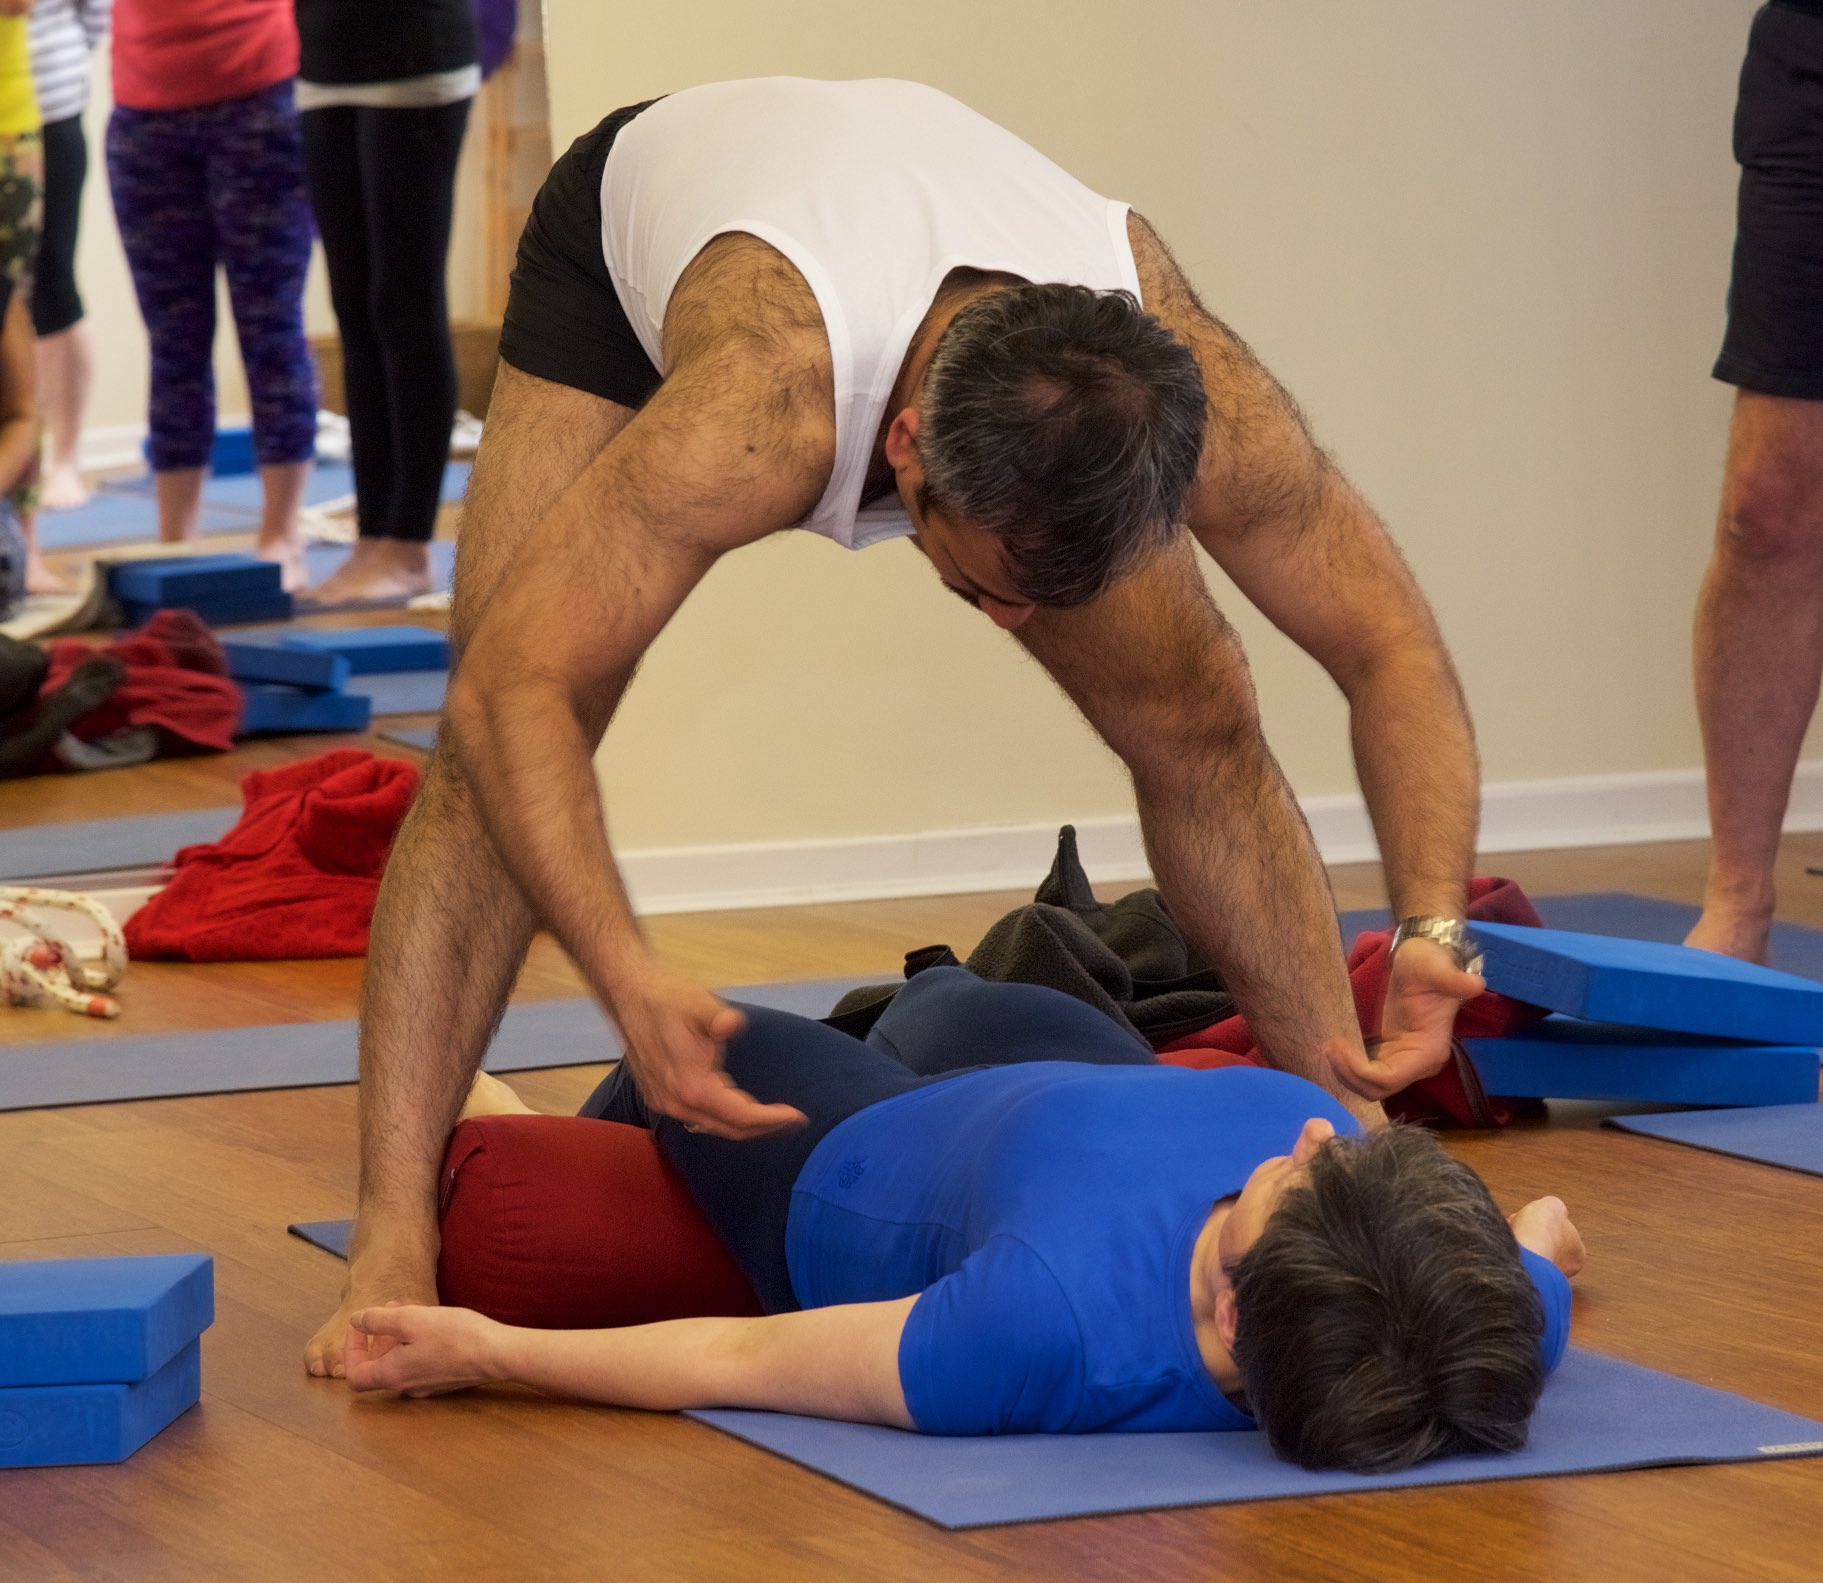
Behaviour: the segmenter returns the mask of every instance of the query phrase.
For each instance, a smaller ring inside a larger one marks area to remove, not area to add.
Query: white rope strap
[[[34,1006],[51,999],[74,1013],[110,1019],[119,1015],[118,1002],[102,992],[117,986],[127,969],[128,957],[121,929],[109,910],[88,896],[45,888],[0,886],[0,920],[13,923],[28,932],[0,944],[0,992],[11,1005]],[[76,947],[34,911],[57,908],[86,914],[99,931],[102,943],[102,962],[92,966],[81,961]]]

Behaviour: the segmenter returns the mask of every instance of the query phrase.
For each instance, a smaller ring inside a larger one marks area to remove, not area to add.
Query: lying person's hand
[[[754,1137],[806,1122],[803,1113],[788,1104],[762,1104],[738,1088],[723,1068],[722,1047],[745,1028],[743,1014],[690,980],[655,969],[615,996],[613,1010],[626,1046],[626,1058],[648,1108],[682,1122],[691,1129],[737,1140]]]
[[[426,1397],[470,1388],[502,1377],[493,1363],[502,1326],[472,1310],[392,1304],[353,1313],[344,1356],[347,1384],[358,1393],[392,1392],[411,1397]]]
[[[1367,1060],[1350,1051],[1350,1058],[1337,1064],[1337,1075],[1353,1090],[1370,1099],[1383,1099],[1439,1071],[1449,1062],[1456,1014],[1461,1003],[1484,992],[1484,980],[1458,967],[1451,952],[1433,940],[1416,938],[1404,941],[1393,957],[1381,1020],[1381,1037]]]
[[[1531,1202],[1508,1218],[1516,1239],[1522,1246],[1550,1261],[1568,1278],[1580,1272],[1586,1261],[1586,1252],[1582,1237],[1569,1217],[1565,1204],[1558,1197],[1548,1196]]]

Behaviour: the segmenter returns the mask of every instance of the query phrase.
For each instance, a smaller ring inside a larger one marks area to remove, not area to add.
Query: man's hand
[[[613,1010],[626,1045],[626,1058],[648,1108],[682,1122],[689,1129],[732,1139],[747,1139],[806,1122],[802,1112],[786,1104],[762,1104],[738,1088],[723,1068],[722,1047],[746,1026],[742,1014],[688,979],[653,968],[615,994]]]
[[[347,1345],[346,1376],[349,1387],[359,1394],[394,1392],[416,1398],[462,1390],[503,1377],[494,1361],[504,1327],[471,1310],[394,1304],[354,1312]]]
[[[1531,1202],[1508,1218],[1516,1239],[1522,1246],[1553,1263],[1567,1277],[1573,1277],[1580,1272],[1586,1261],[1586,1251],[1581,1235],[1570,1219],[1565,1204],[1558,1197],[1548,1196]]]
[[[1450,951],[1433,940],[1413,938],[1403,942],[1393,958],[1381,1020],[1381,1037],[1368,1055],[1353,1047],[1336,1047],[1331,1054],[1339,1078],[1355,1092],[1375,1100],[1385,1098],[1441,1070],[1449,1062],[1454,1024],[1459,1005],[1485,991],[1483,978],[1458,968]]]

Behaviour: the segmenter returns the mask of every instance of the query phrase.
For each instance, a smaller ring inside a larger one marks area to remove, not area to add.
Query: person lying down
[[[1092,1007],[1043,987],[987,983],[956,967],[915,976],[864,1042],[808,1019],[754,1007],[726,1051],[730,1079],[760,1100],[796,1106],[805,1125],[744,1142],[720,1139],[650,1115],[629,1073],[616,1068],[583,1107],[583,1115],[648,1126],[767,1310],[763,1317],[679,1319],[612,1330],[542,1331],[505,1326],[463,1309],[394,1306],[355,1314],[345,1373],[354,1391],[429,1395],[495,1381],[635,1408],[750,1407],[887,1425],[937,1435],[1263,1429],[1276,1453],[1305,1467],[1387,1472],[1451,1453],[1518,1449],[1548,1371],[1561,1358],[1582,1244],[1560,1201],[1544,1197],[1504,1220],[1480,1179],[1421,1130],[1391,1126],[1364,1136],[1345,1109],[1309,1081],[1256,1067],[1200,1071],[1156,1064],[1149,1049]],[[524,1109],[501,1084],[481,1077],[477,1110]]]

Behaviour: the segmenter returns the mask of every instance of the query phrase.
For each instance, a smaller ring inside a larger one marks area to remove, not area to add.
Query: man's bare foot
[[[358,1224],[339,1307],[308,1341],[303,1355],[308,1374],[321,1378],[344,1378],[344,1352],[352,1315],[364,1308],[383,1306],[392,1301],[435,1306],[439,1301],[435,1277],[437,1250],[434,1234],[426,1243],[370,1240],[363,1246]]]
[[[72,463],[48,468],[42,483],[39,503],[42,509],[53,511],[77,509],[89,502],[91,492],[77,467]]]
[[[1770,913],[1741,914],[1705,906],[1704,912],[1685,939],[1685,945],[1761,965],[1768,965]]]
[[[477,1072],[469,1094],[459,1113],[458,1121],[484,1116],[512,1114],[537,1114],[505,1083],[485,1072]]]
[[[369,601],[402,601],[433,591],[429,545],[412,541],[381,539],[361,539],[354,545],[347,560],[322,582],[302,593],[304,602],[324,605]]]
[[[49,568],[39,553],[35,550],[28,555],[25,571],[26,592],[31,595],[53,595],[70,593],[69,585],[63,577]]]

